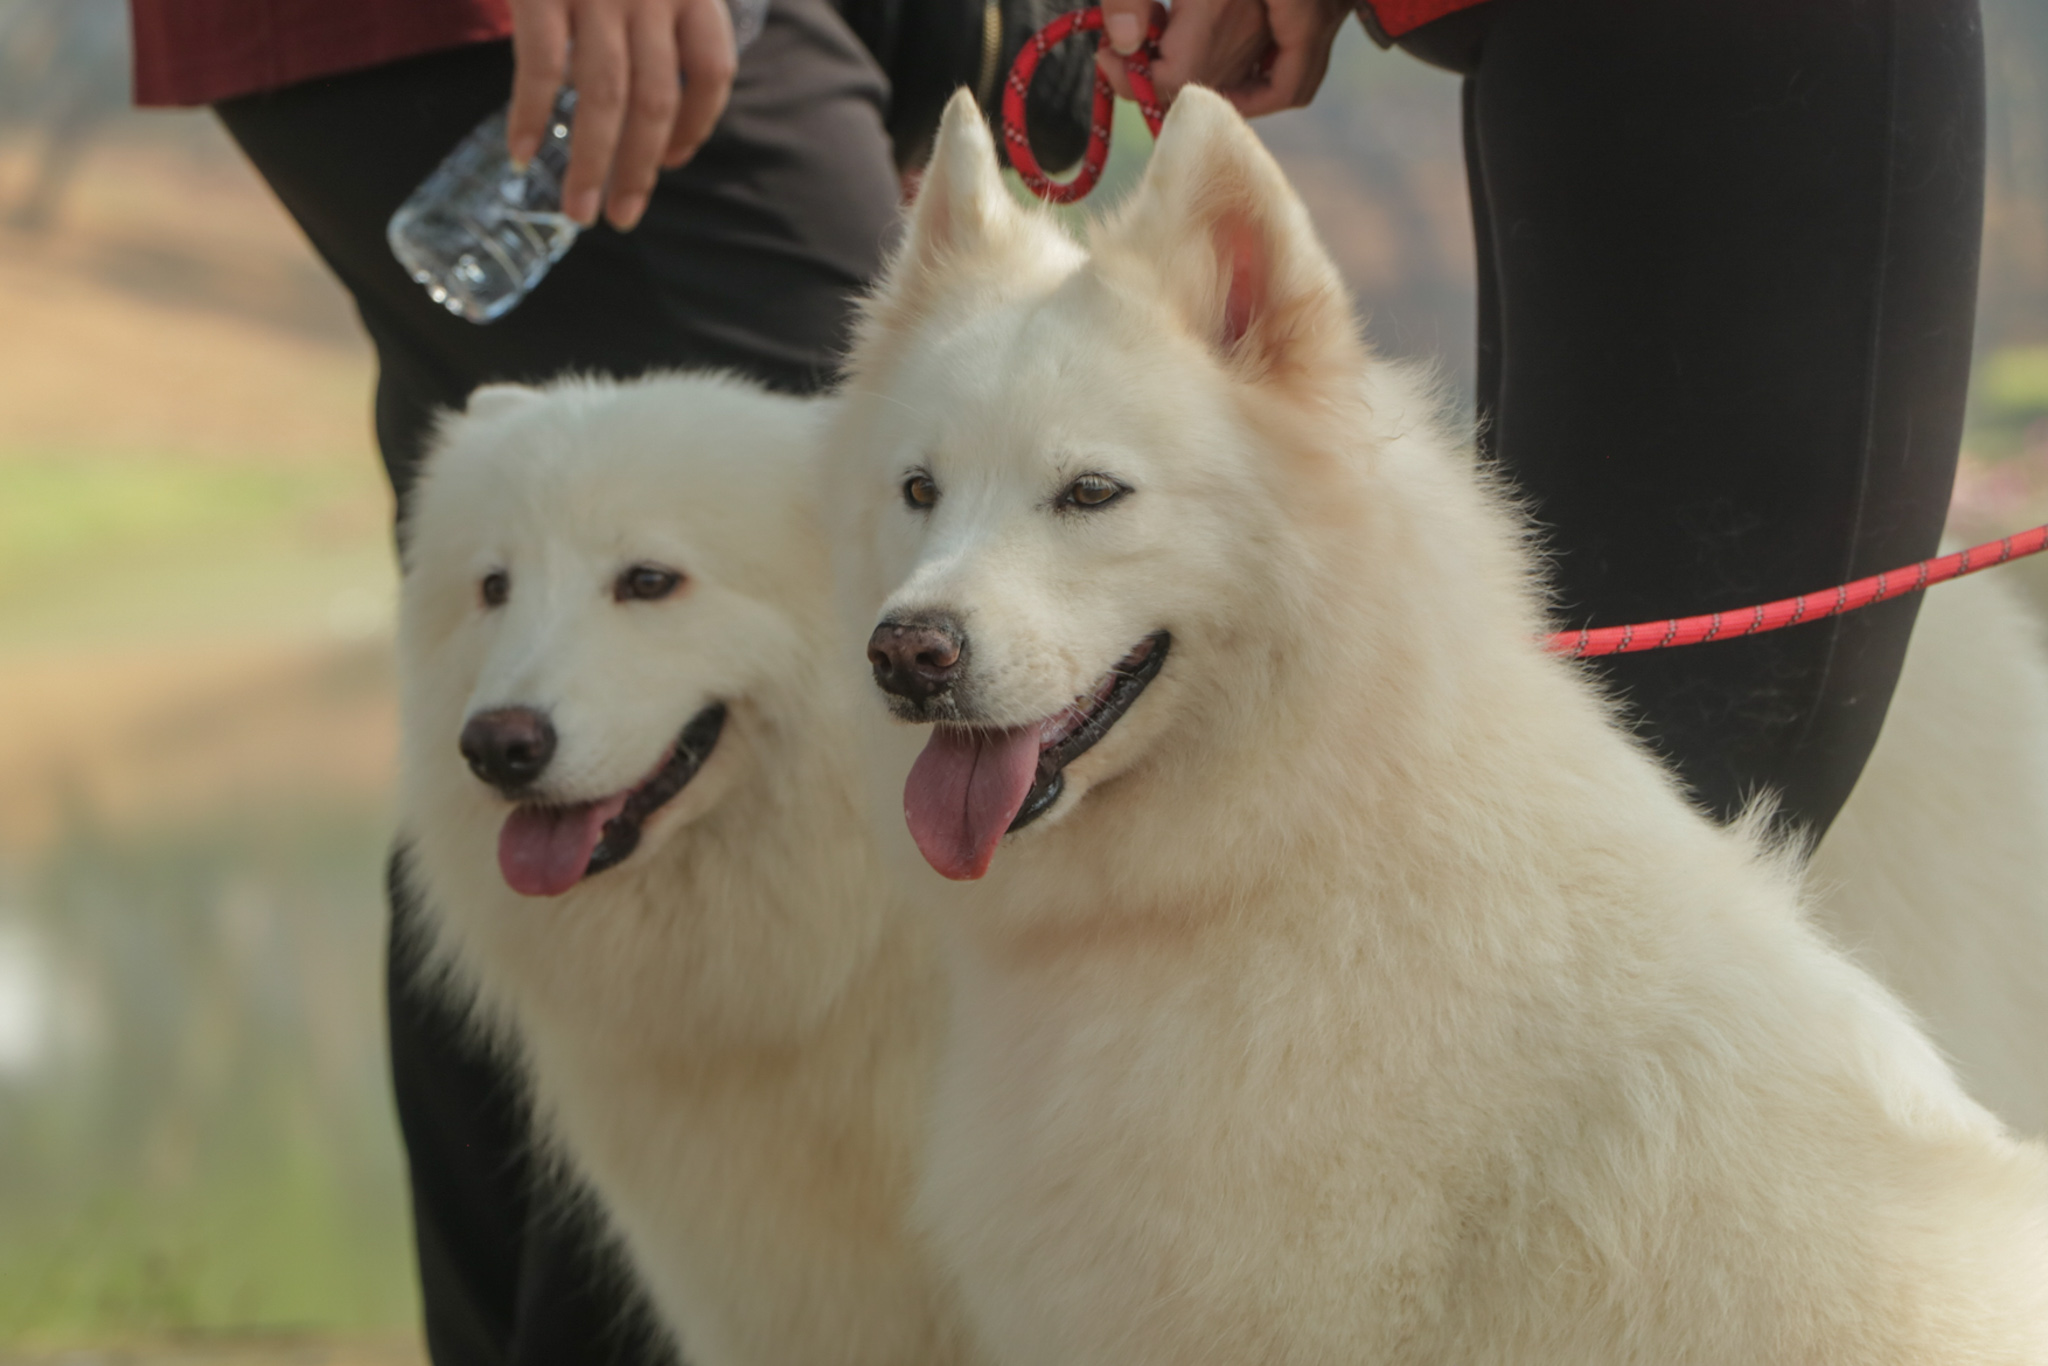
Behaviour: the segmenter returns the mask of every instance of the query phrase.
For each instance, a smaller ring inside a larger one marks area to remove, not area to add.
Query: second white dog
[[[1848,802],[1813,856],[1808,875],[1817,923],[1911,1005],[1954,1066],[1967,1092],[2024,1136],[2048,1138],[2048,680],[2039,622],[2009,580],[1993,573],[1939,587],[1924,602],[1881,736]]]
[[[590,1184],[661,1316],[694,1366],[950,1366],[965,1355],[946,1293],[905,1220],[940,1000],[928,938],[878,880],[846,738],[855,678],[831,666],[815,460],[818,406],[702,377],[480,391],[446,433],[411,506],[401,635],[407,859],[443,969],[529,1075],[542,1129],[576,1177]]]

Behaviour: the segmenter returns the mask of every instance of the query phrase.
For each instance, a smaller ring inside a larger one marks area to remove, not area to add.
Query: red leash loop
[[[1054,46],[1075,33],[1101,30],[1104,16],[1098,7],[1064,13],[1050,22],[1020,49],[1006,83],[1002,105],[1005,139],[1011,164],[1025,184],[1039,197],[1053,203],[1072,203],[1086,196],[1098,182],[1110,148],[1115,95],[1106,78],[1096,70],[1089,140],[1079,170],[1069,182],[1056,182],[1044,173],[1031,150],[1026,130],[1025,97],[1039,61]],[[1151,24],[1145,44],[1125,59],[1127,71],[1149,128],[1156,138],[1164,118],[1148,70],[1162,30],[1156,21]]]
[[[1546,638],[1546,649],[1577,659],[1640,652],[1758,634],[1845,613],[2048,549],[2048,524],[1951,554],[1937,557],[1835,587],[1751,607],[1656,622],[1558,632]]]

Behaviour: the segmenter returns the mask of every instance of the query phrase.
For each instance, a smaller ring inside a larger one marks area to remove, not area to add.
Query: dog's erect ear
[[[917,294],[923,281],[948,262],[972,256],[996,246],[1021,213],[1003,183],[993,140],[971,93],[963,88],[952,97],[945,110],[932,154],[913,203],[907,240],[882,290],[898,297]]]
[[[491,383],[479,387],[471,392],[464,409],[465,415],[473,419],[490,420],[525,406],[540,397],[539,391],[529,386],[511,383]]]
[[[1277,164],[1228,101],[1208,90],[1189,86],[1176,98],[1134,200],[1098,239],[1098,254],[1136,257],[1158,274],[1159,284],[1197,334],[1247,378],[1265,378],[1354,353],[1357,343],[1348,295],[1306,212]]]

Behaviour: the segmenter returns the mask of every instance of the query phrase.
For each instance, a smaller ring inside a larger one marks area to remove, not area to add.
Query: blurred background
[[[131,112],[123,0],[0,0],[0,1361],[416,1363],[411,1247],[380,1037],[381,878],[394,750],[388,502],[369,432],[370,357],[346,301],[208,115]],[[1457,394],[1470,392],[1473,274],[1453,77],[1375,48],[1351,29],[1316,108],[1263,123],[1357,294],[1380,348],[1437,365]],[[1986,0],[1993,68],[1992,175],[1975,405],[1954,520],[1965,534],[2048,520],[2048,0]],[[1141,125],[1126,114],[1105,197],[1128,184],[1145,152]]]

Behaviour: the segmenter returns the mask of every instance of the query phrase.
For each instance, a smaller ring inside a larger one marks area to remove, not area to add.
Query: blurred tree
[[[30,182],[8,211],[10,225],[37,232],[54,222],[62,197],[102,124],[128,104],[129,50],[125,0],[0,0],[0,125],[28,126],[41,140]]]

